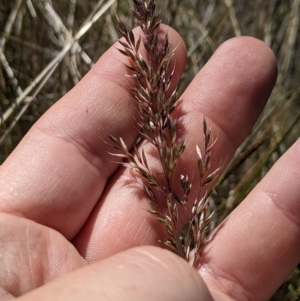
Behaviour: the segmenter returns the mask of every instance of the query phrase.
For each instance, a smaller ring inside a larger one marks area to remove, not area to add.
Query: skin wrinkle
[[[122,239],[128,235],[132,237],[133,237],[132,240],[133,244],[135,244],[135,241],[137,236],[137,232],[134,226],[134,220],[133,222],[130,218],[129,220],[127,220],[125,225],[124,226],[122,233],[121,231],[120,240],[122,237]],[[135,208],[131,208],[131,209],[128,214],[129,216],[133,213],[132,212],[136,210]],[[140,224],[138,228],[139,232],[141,230],[142,224]],[[127,244],[128,247],[131,242],[128,241]],[[117,243],[113,246],[116,247]]]
[[[2,281],[1,283],[4,289],[9,291],[9,294],[12,290],[13,291],[18,295],[20,290],[21,281],[19,280],[19,276],[20,268],[22,267],[22,263],[20,266],[19,262],[12,267],[10,266],[10,262],[15,258],[19,259],[24,262],[23,257],[21,251],[20,244],[20,240],[8,240],[10,241],[5,241],[6,248],[6,252],[2,253],[2,257],[4,258],[7,263],[8,260],[8,267],[6,271],[6,276],[3,283]],[[16,249],[14,246],[12,246],[16,244],[19,246]]]
[[[28,223],[26,223],[25,237],[25,241],[24,245],[26,246],[26,250],[29,266],[29,275],[31,284],[31,287],[35,287],[34,278],[34,273],[32,265],[32,261],[31,254],[28,243],[26,242],[30,242],[30,235],[28,233]]]
[[[128,228],[130,229],[129,225],[129,221],[125,221],[127,222],[123,225],[125,226],[123,227],[121,232],[117,234],[120,234],[118,235],[117,235],[117,239],[114,240],[113,248],[115,248],[119,243],[119,242],[123,240],[124,233],[127,234],[127,230]]]
[[[239,279],[239,274],[234,272],[239,269],[237,261],[235,266],[231,265],[231,273],[226,272],[228,265],[223,270],[222,265],[215,265],[213,261],[209,257],[209,252],[206,258],[202,268],[201,267],[200,273],[208,282],[209,286],[213,289],[219,290],[225,294],[232,297],[235,300],[239,301],[258,300],[252,298],[251,288],[247,287],[247,282],[242,283]],[[242,261],[244,259],[238,258]],[[236,254],[239,256],[242,254]]]
[[[233,298],[229,300],[236,301],[252,301],[253,294],[249,288],[247,288],[245,284],[240,282],[237,278],[227,272],[214,264],[208,260],[207,262],[203,263],[200,271],[200,275],[209,274],[210,279],[214,280],[209,282],[212,291],[215,287],[216,291],[220,291],[226,295]],[[241,300],[240,296],[246,297]]]
[[[261,194],[267,198],[270,202],[283,216],[286,219],[290,222],[292,221],[295,225],[296,227],[300,228],[299,212],[292,211],[285,207],[285,206],[279,204],[283,204],[285,203],[284,200],[281,199],[278,194],[276,194],[264,189],[260,189]]]
[[[81,142],[77,139],[73,139],[75,138],[66,132],[65,131],[65,135],[57,135],[56,133],[50,132],[46,132],[43,128],[39,128],[39,126],[38,125],[33,128],[41,133],[38,133],[47,136],[51,139],[54,139],[61,142],[65,143],[74,147],[75,149],[81,156],[83,158],[92,166],[102,175],[102,178],[106,178],[108,176],[109,172],[106,166],[107,166],[106,162],[103,162],[103,159],[100,157],[95,149],[91,149],[90,147],[91,146]],[[101,184],[104,188],[105,183]]]
[[[52,272],[47,275],[49,277],[47,278],[43,272],[43,276],[42,283],[45,283],[53,279],[54,278],[52,274],[53,274],[53,271],[57,272],[56,271],[55,269],[52,269],[52,265],[51,263],[52,259],[55,259],[55,256],[51,257],[50,250],[51,250],[52,242],[51,244],[52,236],[54,232],[52,231],[48,228],[45,229],[47,229],[46,234],[44,232],[45,242],[45,250],[43,255],[45,260],[44,262],[46,262],[45,267],[46,271],[47,270]]]
[[[1,252],[2,255],[0,259],[1,261],[1,266],[0,283],[4,286],[3,289],[1,286],[0,288],[0,292],[2,289],[9,294],[9,293],[4,287],[5,287],[10,288],[11,287],[13,286],[13,282],[10,280],[12,279],[9,266],[5,260],[1,260],[4,258],[5,258],[5,251],[4,249],[3,251],[1,247]],[[5,245],[6,246],[7,246],[6,242]],[[4,245],[3,242],[2,245]]]
[[[5,291],[4,290],[3,294],[0,295],[1,301],[5,301],[14,300],[15,298],[14,296],[9,293]]]
[[[140,245],[146,245],[147,239],[147,238],[152,230],[150,227],[147,227],[146,233],[144,234],[141,242]],[[142,224],[143,226],[146,222],[147,218],[145,218]]]
[[[133,237],[132,243],[136,246],[149,244],[147,240],[147,238],[153,229],[149,225],[148,219],[152,217],[150,215],[150,217],[146,215],[145,216],[140,224],[139,228],[134,232],[136,233]],[[154,243],[151,245],[158,245],[158,242]],[[145,230],[146,227],[146,231],[143,235],[143,233]],[[141,210],[145,210],[147,209],[143,209]],[[153,234],[149,236],[153,236]],[[142,240],[141,238],[142,236]]]
[[[42,192],[41,197],[44,201],[43,200],[43,206],[51,208],[52,211],[56,211],[55,208],[58,209],[59,206],[56,205],[55,199],[58,197],[56,193],[55,192],[60,183],[60,179],[61,178],[57,177],[51,180],[50,182],[49,178],[47,181],[48,187],[52,187],[47,191]],[[55,171],[60,168],[58,166],[53,172],[54,175],[55,173]],[[23,214],[24,215],[23,217],[30,219],[30,217]],[[47,201],[46,203],[45,201],[46,199]]]
[[[135,227],[130,227],[130,223],[131,223],[133,222],[129,220],[128,223],[128,225],[129,229],[131,229],[129,228],[134,229],[132,230],[131,231],[129,230],[129,234],[129,235],[133,234],[132,236],[132,240],[135,245],[135,243],[136,241],[139,234],[139,233],[143,227],[144,223],[145,222],[140,223],[139,227],[137,228],[139,229],[135,229],[133,228]],[[134,233],[131,233],[132,232]]]
[[[50,271],[54,271],[54,273],[53,272],[49,275],[51,276],[47,279],[46,279],[45,283],[54,279],[55,278],[53,274],[52,276],[52,273],[55,274],[61,275],[60,268],[61,268],[61,264],[57,257],[50,253],[54,253],[53,252],[53,246],[52,248],[53,242],[52,244],[53,236],[53,231],[47,231],[48,235],[47,234],[46,245],[47,259],[47,264],[46,268],[49,268]]]
[[[296,218],[294,222],[289,215],[293,215],[293,213],[286,210],[278,206],[278,203],[273,200],[275,199],[269,196],[271,195],[267,193],[262,189],[259,191],[262,192],[263,197],[259,198],[264,200],[264,204],[267,200],[269,205],[272,210],[277,212],[276,219],[274,216],[274,221],[269,229],[270,236],[272,233],[276,233],[276,238],[269,242],[269,249],[276,249],[282,254],[282,258],[284,258],[284,254],[289,250],[292,239],[289,238],[293,237],[292,231],[294,232],[292,228],[299,229],[299,223]],[[296,230],[295,236],[299,236],[299,231]],[[284,245],[279,244],[280,241],[285,241]],[[280,246],[280,249],[277,247]],[[290,223],[293,222],[293,224]]]
[[[300,138],[295,143],[280,161],[276,163],[272,170],[268,179],[263,185],[259,184],[259,188],[263,196],[266,196],[271,202],[273,206],[278,209],[278,212],[283,213],[288,221],[292,221],[295,225],[299,227],[299,220],[298,211],[294,209],[293,205],[298,202],[298,201],[295,189],[290,189],[285,195],[281,192],[285,190],[286,183],[291,183],[291,187],[298,187],[298,179],[300,175],[299,170],[295,167],[299,166]],[[289,166],[289,168],[284,170],[282,168],[288,161],[293,162]],[[277,185],[276,190],[274,187],[274,180],[277,181]],[[290,203],[286,201],[286,198],[290,199]]]
[[[57,278],[65,275],[77,268],[85,266],[87,264],[85,260],[78,254],[74,246],[70,243],[58,232],[51,230],[53,229],[46,228],[48,234],[45,236],[47,237],[46,241],[47,263],[44,267],[44,277],[47,276],[42,283],[47,283]],[[77,257],[74,262],[69,259],[74,257],[74,253]],[[60,249],[62,250],[59,257],[56,251]]]
[[[10,185],[6,185],[6,187],[9,187],[9,189],[3,193],[0,192],[2,194],[0,198],[0,202],[1,212],[6,213],[14,212],[14,213],[16,216],[27,217],[25,213],[18,209],[18,204],[16,204],[10,201],[10,199],[12,199],[18,195],[17,187],[18,188],[17,182],[15,182],[11,179],[9,179]],[[29,184],[27,188],[30,189],[31,189],[30,183]],[[0,182],[1,184],[1,179],[0,178]],[[31,185],[34,185],[33,182]]]
[[[15,295],[14,297],[12,294],[0,287],[0,300],[3,301],[7,301],[15,299]]]
[[[26,289],[22,288],[21,291],[27,291],[31,289],[29,288],[34,288],[38,287],[44,283],[43,280],[44,271],[43,273],[44,268],[42,266],[35,264],[37,263],[36,258],[40,257],[40,252],[43,251],[43,257],[44,259],[45,243],[45,237],[40,231],[39,227],[33,228],[29,220],[24,219],[25,227],[25,238],[22,242],[22,246],[25,246],[26,255],[23,260],[24,260],[24,264],[28,269],[26,274],[28,274],[30,283],[26,282]]]
[[[145,261],[147,263],[149,262],[148,259],[151,259],[150,262],[152,261],[156,264],[153,265],[156,267],[158,267],[158,266],[169,272],[172,274],[172,270],[170,266],[166,264],[165,263],[165,262],[160,259],[156,256],[147,250],[141,250],[139,249],[134,251],[138,254],[143,254],[141,255],[146,256]],[[174,263],[177,264],[177,262],[173,260]],[[144,267],[143,263],[141,266],[143,266]],[[167,250],[166,252],[168,252]]]

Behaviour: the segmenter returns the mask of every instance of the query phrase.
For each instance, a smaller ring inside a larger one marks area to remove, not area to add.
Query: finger
[[[18,299],[19,301],[52,300],[70,300],[74,301],[87,300],[91,301],[96,300],[104,300],[127,301],[144,300],[169,301],[183,300],[190,301],[194,300],[213,301],[204,283],[196,272],[185,262],[169,252],[151,247],[143,247],[129,250],[83,268],[72,273],[65,277],[48,284]]]
[[[72,244],[68,241],[61,234],[54,230],[36,223],[30,220],[12,215],[0,213],[0,260],[1,264],[0,273],[0,301],[13,296],[17,297],[42,285],[57,278],[69,273],[74,270],[84,266],[86,262],[78,253]]]
[[[129,89],[131,79],[124,76],[127,70],[123,63],[128,63],[125,57],[120,54],[114,45],[102,56],[93,68],[78,85],[58,102],[36,123],[17,148],[1,167],[0,180],[0,211],[21,215],[58,230],[68,238],[72,238],[82,226],[101,194],[107,180],[118,166],[106,152],[109,148],[105,142],[109,133],[117,137],[122,136],[129,146],[138,135],[134,125],[137,114]],[[159,36],[163,36],[163,32],[168,31],[171,49],[177,47],[175,58],[176,62],[176,68],[174,76],[174,84],[178,81],[185,64],[185,46],[178,34],[169,27],[161,26]]]
[[[234,300],[243,300],[252,301],[268,300],[298,264],[300,260],[300,221],[299,217],[300,207],[299,179],[300,175],[300,140],[298,140],[275,165],[261,182],[216,231],[216,234],[205,252],[204,263],[201,272],[208,284],[227,294],[232,296]]]
[[[180,173],[189,174],[189,178],[193,178],[193,191],[190,199],[193,200],[199,188],[195,145],[203,146],[203,137],[201,130],[204,115],[212,129],[213,136],[218,138],[213,148],[212,171],[221,165],[225,166],[232,156],[234,152],[250,130],[262,109],[269,96],[276,79],[276,64],[274,56],[270,49],[262,42],[248,37],[230,39],[220,47],[207,64],[200,72],[185,92],[180,100],[179,106],[175,113],[179,118],[179,133],[185,137],[187,146],[178,169]],[[95,208],[91,217],[76,239],[75,244],[85,258],[89,261],[93,261],[132,246],[143,244],[157,244],[158,237],[162,239],[161,229],[153,218],[145,209],[149,209],[149,202],[143,196],[141,183],[134,176],[133,172],[122,168],[111,180],[100,202]],[[150,154],[149,159],[155,165],[157,160]]]

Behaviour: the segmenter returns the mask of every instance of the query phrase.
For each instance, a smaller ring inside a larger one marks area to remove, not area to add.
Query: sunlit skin
[[[138,135],[134,122],[137,115],[128,87],[132,79],[123,76],[126,72],[124,65],[126,59],[117,51],[115,44],[102,56],[94,67],[74,88],[47,111],[32,128],[0,168],[0,240],[1,244],[0,285],[0,300],[18,299],[23,301],[46,300],[157,300],[254,301],[267,300],[300,261],[300,193],[298,180],[300,175],[300,144],[299,140],[289,149],[239,207],[226,219],[204,251],[201,269],[197,271],[186,262],[170,252],[157,247],[161,229],[145,209],[149,208],[149,204],[143,195],[132,171],[118,166],[107,152],[110,148],[105,142],[108,134],[123,138],[130,147]],[[195,144],[203,145],[199,133],[204,116],[218,138],[213,153],[215,165],[226,164],[249,132],[264,106],[275,83],[277,74],[276,60],[271,50],[262,42],[250,37],[238,37],[230,40],[221,45],[206,65],[194,79],[181,97],[177,114],[182,114],[179,118],[186,131],[187,148],[183,156],[184,168],[189,171],[195,164]],[[160,30],[168,32],[171,46],[176,49],[174,60],[176,64],[174,83],[178,81],[185,67],[186,53],[184,42],[174,30],[161,24]]]

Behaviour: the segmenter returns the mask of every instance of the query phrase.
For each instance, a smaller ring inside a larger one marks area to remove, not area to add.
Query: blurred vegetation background
[[[277,57],[279,72],[277,83],[262,115],[243,145],[238,149],[235,156],[215,188],[218,207],[218,222],[222,221],[244,198],[254,186],[262,178],[275,162],[299,136],[300,102],[300,37],[299,32],[300,0],[157,0],[164,22],[175,28],[182,36],[186,43],[188,51],[188,63],[181,80],[182,91],[185,88],[222,42],[234,36],[245,35],[253,36],[262,40],[271,47]],[[130,11],[133,7],[129,0],[0,0],[0,117],[1,121],[0,134],[0,163],[4,161],[33,124],[49,107],[74,86],[93,65],[102,53],[116,41],[117,34],[113,24],[116,12],[130,26],[134,26]],[[284,300],[293,301],[300,300],[300,269],[296,269],[270,300]]]

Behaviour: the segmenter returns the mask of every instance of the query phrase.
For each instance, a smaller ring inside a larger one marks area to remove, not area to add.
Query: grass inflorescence
[[[188,261],[191,261],[194,267],[198,267],[201,257],[201,253],[210,229],[214,211],[211,209],[209,193],[202,191],[205,186],[213,181],[218,171],[210,172],[211,151],[214,143],[211,138],[211,131],[205,119],[203,120],[204,152],[196,144],[196,151],[198,158],[197,166],[200,177],[199,192],[191,206],[187,206],[192,185],[187,174],[180,174],[181,194],[176,193],[173,187],[178,163],[185,149],[186,144],[184,138],[179,137],[177,127],[177,115],[173,113],[178,99],[177,86],[171,85],[176,65],[172,66],[172,58],[175,52],[170,50],[168,34],[164,36],[161,47],[157,32],[161,19],[154,0],[133,0],[135,5],[134,15],[143,33],[137,38],[118,18],[116,26],[117,30],[123,38],[119,42],[122,47],[117,50],[129,59],[127,66],[129,76],[135,79],[135,85],[130,88],[137,106],[139,115],[138,129],[141,137],[146,140],[154,146],[161,165],[161,173],[153,172],[149,166],[147,156],[144,150],[140,151],[134,146],[134,156],[130,151],[122,138],[117,138],[109,135],[110,139],[118,150],[122,152],[127,160],[122,164],[132,169],[142,177],[145,194],[148,198],[153,208],[149,211],[164,227],[169,236],[160,240],[166,247]],[[189,220],[183,227],[180,223],[180,206],[186,211],[189,207],[192,211],[188,214]],[[162,194],[164,199],[163,206],[157,199],[157,193]],[[141,46],[145,49],[146,54],[142,55]],[[191,259],[191,250],[194,254]]]

